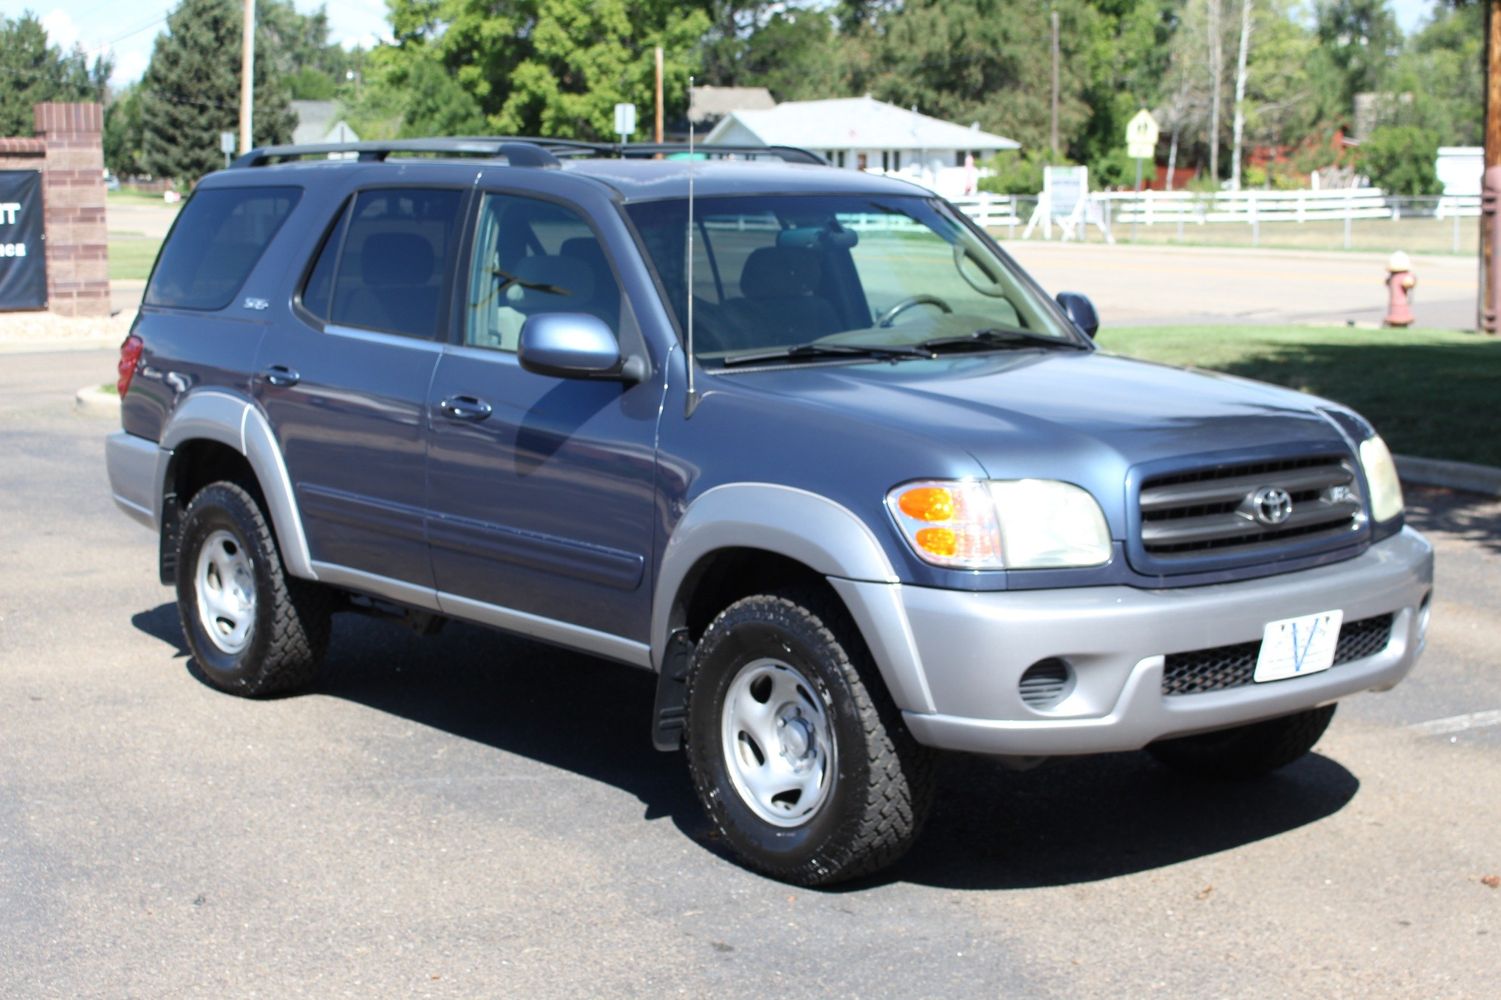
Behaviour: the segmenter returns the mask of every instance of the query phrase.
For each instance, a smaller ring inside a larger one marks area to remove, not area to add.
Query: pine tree
[[[225,131],[238,133],[242,22],[241,6],[234,0],[185,0],[168,19],[168,32],[158,37],[141,89],[142,152],[146,168],[155,175],[192,183],[224,163],[218,136]],[[285,84],[275,72],[265,44],[258,32],[254,64],[255,85],[253,119],[256,146],[289,141],[295,122]]]
[[[50,101],[103,101],[104,85],[112,69],[108,59],[96,59],[91,67],[82,49],[76,47],[68,54],[49,42],[45,28],[28,10],[14,20],[0,16],[0,79],[5,83],[0,89],[0,136],[30,136],[33,132],[35,103]]]

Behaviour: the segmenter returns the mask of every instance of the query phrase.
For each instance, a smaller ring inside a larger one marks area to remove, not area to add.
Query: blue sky
[[[0,0],[0,14],[14,18],[29,9],[42,19],[53,42],[68,47],[76,42],[92,55],[111,50],[115,59],[114,83],[123,84],[139,78],[147,65],[155,36],[163,30],[167,14],[176,4],[176,0]],[[329,14],[332,40],[347,45],[372,45],[377,39],[389,37],[384,0],[328,0],[323,5]],[[1434,0],[1390,0],[1403,30],[1410,31],[1432,10]],[[307,13],[321,5],[315,0],[294,0],[296,8]]]
[[[181,0],[0,0],[0,14],[14,18],[28,9],[42,19],[51,40],[68,48],[76,41],[92,56],[105,51],[114,52],[115,64],[114,83],[123,84],[139,78],[147,66],[155,37],[165,29],[166,16]],[[346,45],[359,44],[369,47],[379,38],[389,38],[384,0],[293,0],[298,11],[311,12],[324,5],[330,18],[331,40]]]

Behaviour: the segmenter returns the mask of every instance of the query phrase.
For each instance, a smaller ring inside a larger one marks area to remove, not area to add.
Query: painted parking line
[[[1408,730],[1419,735],[1427,736],[1444,735],[1479,728],[1501,725],[1501,710],[1489,710],[1433,720],[1408,726]]]

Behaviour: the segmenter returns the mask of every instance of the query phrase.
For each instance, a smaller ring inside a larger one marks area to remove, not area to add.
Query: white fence
[[[1216,238],[1224,235],[1226,225],[1243,225],[1250,246],[1260,245],[1263,225],[1280,227],[1304,224],[1335,223],[1332,241],[1350,250],[1354,222],[1427,220],[1426,225],[1453,221],[1444,227],[1443,248],[1458,253],[1467,243],[1470,234],[1460,221],[1480,216],[1480,196],[1410,197],[1391,196],[1374,187],[1317,191],[1161,192],[1104,192],[1089,195],[1116,239],[1133,239],[1138,227],[1173,226],[1177,240],[1194,240],[1193,227],[1217,225]],[[955,204],[982,226],[992,231],[1004,228],[1007,238],[1015,238],[1017,225],[1025,225],[1036,203],[1036,198],[983,194],[955,200]]]

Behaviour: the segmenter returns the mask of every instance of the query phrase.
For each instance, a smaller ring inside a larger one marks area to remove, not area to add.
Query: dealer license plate
[[[1274,681],[1324,671],[1332,666],[1343,616],[1341,609],[1275,621],[1266,624],[1254,675],[1255,683]]]

